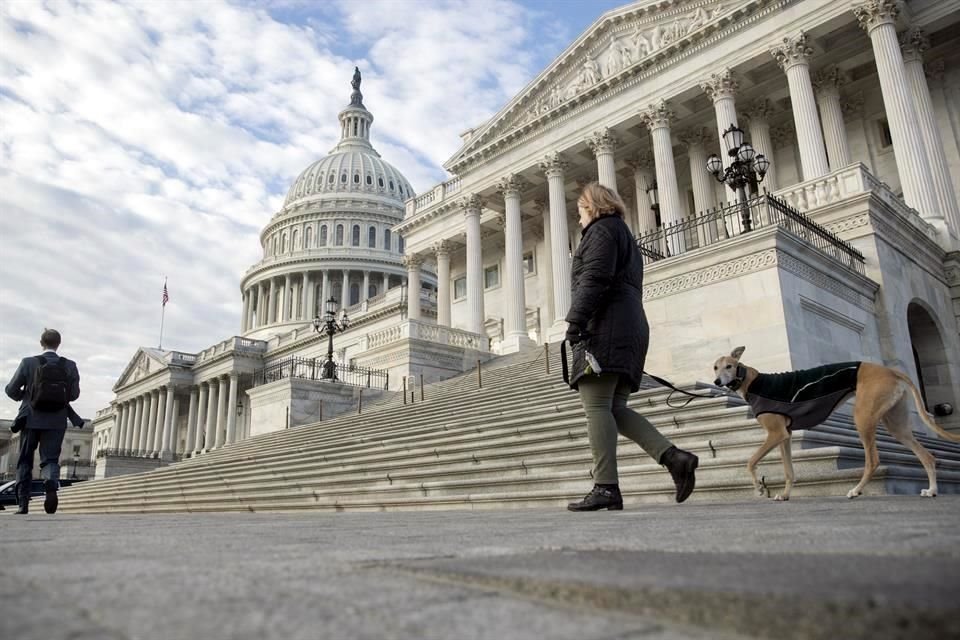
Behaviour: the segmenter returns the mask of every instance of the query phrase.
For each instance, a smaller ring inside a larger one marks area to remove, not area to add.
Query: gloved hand
[[[576,344],[582,341],[581,328],[577,325],[572,323],[568,323],[568,328],[565,335],[565,339],[571,346]]]

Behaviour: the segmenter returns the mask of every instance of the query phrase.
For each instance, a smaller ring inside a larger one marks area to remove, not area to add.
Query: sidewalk
[[[24,639],[318,639],[325,638],[609,640],[707,638],[960,638],[960,497],[896,497],[798,499],[789,503],[763,502],[630,506],[624,512],[572,513],[553,511],[450,511],[353,514],[227,514],[124,516],[44,515],[40,501],[31,504],[39,514],[23,517],[0,511],[3,551],[0,569],[0,637]]]

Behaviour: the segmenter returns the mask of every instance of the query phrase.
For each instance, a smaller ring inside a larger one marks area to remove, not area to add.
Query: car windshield
[[[16,483],[15,479],[14,481],[9,481],[1,485],[0,486],[0,493],[4,493],[12,489],[12,488]]]

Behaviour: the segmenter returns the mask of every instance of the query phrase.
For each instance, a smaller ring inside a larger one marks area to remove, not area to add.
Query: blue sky
[[[373,145],[421,191],[448,177],[440,165],[458,149],[459,133],[490,118],[602,13],[627,2],[562,0],[328,0],[320,3],[297,0],[168,0],[164,2],[55,1],[45,2],[0,1],[0,199],[0,375],[10,377],[21,357],[34,353],[43,327],[57,327],[64,334],[63,354],[79,361],[82,378],[81,413],[90,416],[112,398],[111,388],[138,346],[157,346],[163,277],[169,278],[164,347],[197,352],[239,331],[241,274],[260,257],[259,230],[280,207],[287,189],[301,170],[330,151],[338,136],[337,113],[348,101],[353,66],[363,70],[365,103],[374,114]],[[0,417],[12,417],[17,405],[0,401]]]

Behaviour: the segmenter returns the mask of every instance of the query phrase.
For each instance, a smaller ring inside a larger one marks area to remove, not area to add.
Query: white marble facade
[[[642,0],[604,14],[491,119],[464,132],[462,146],[444,166],[454,177],[414,196],[407,181],[369,146],[371,115],[357,98],[340,114],[343,138],[330,155],[305,169],[261,235],[264,257],[243,276],[241,333],[196,355],[141,349],[117,385],[117,401],[97,421],[111,444],[182,453],[214,448],[263,430],[251,428],[247,379],[254,369],[289,356],[320,356],[327,349],[308,324],[324,298],[346,299],[357,324],[336,340],[337,359],[437,379],[475,363],[478,354],[511,352],[562,336],[569,300],[569,259],[578,239],[575,200],[581,184],[594,179],[617,189],[631,208],[628,224],[640,235],[657,229],[648,189],[656,181],[660,223],[667,226],[735,201],[734,193],[705,173],[704,160],[721,151],[721,131],[737,123],[773,166],[762,186],[863,252],[862,274],[796,235],[772,226],[738,236],[682,241],[646,270],[644,295],[653,333],[648,369],[681,381],[706,378],[714,356],[746,343],[748,360],[764,369],[787,369],[844,359],[868,359],[899,367],[924,383],[928,404],[960,402],[960,203],[960,0]],[[138,358],[148,363],[137,379]]]

